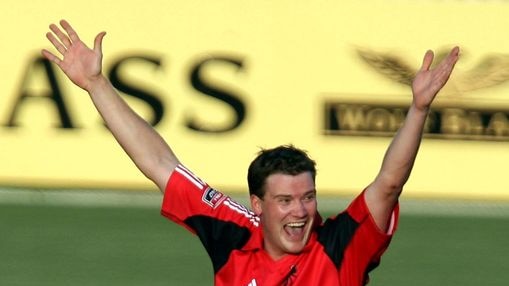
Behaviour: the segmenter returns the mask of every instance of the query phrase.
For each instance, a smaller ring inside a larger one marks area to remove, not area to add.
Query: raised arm
[[[178,164],[178,160],[170,148],[158,133],[145,121],[132,110],[120,96],[108,80],[102,73],[102,40],[106,33],[102,32],[96,36],[93,49],[88,48],[67,21],[63,20],[60,22],[63,32],[56,24],[50,24],[50,31],[46,35],[49,40],[60,54],[62,59],[47,50],[42,50],[43,56],[57,65],[68,77],[75,84],[88,92],[95,106],[106,123],[112,134],[142,173],[151,180],[163,191],[169,176],[174,168]]]
[[[387,229],[392,210],[396,204],[404,186],[408,179],[412,169],[421,141],[424,125],[432,102],[437,94],[446,83],[458,59],[459,53],[459,47],[455,47],[445,59],[437,65],[435,69],[430,69],[434,56],[433,51],[428,51],[425,55],[421,68],[416,75],[412,84],[413,100],[403,124],[393,139],[384,157],[380,171],[372,184],[368,186],[365,196],[368,207],[377,225],[383,230]]]

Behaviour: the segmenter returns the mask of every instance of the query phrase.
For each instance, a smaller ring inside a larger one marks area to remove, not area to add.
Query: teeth
[[[303,222],[296,222],[294,223],[288,223],[287,226],[292,227],[299,228],[297,227],[302,227],[306,224]]]

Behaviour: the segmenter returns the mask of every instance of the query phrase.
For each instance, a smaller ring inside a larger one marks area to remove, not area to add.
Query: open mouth
[[[295,240],[297,240],[302,239],[302,238],[304,234],[304,228],[306,224],[305,222],[293,222],[286,224],[284,227],[285,232],[286,232],[290,239]]]

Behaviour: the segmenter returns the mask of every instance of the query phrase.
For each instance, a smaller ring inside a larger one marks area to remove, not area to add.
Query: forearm
[[[365,199],[368,207],[378,227],[382,230],[386,231],[389,224],[389,219],[403,188],[409,177],[420,145],[423,130],[428,111],[417,108],[412,104],[404,122],[397,133],[394,137],[385,154],[381,168],[375,180],[367,187]]]
[[[387,230],[388,222],[394,207],[397,203],[402,190],[410,175],[421,141],[425,122],[431,105],[436,95],[446,83],[459,56],[459,48],[455,47],[451,51],[448,56],[437,65],[434,69],[430,69],[433,62],[434,56],[433,51],[427,51],[423,59],[423,62],[412,83],[413,101],[405,120],[398,132],[395,136],[386,152],[380,171],[372,184],[369,185],[366,191],[366,202],[375,221],[380,229]]]
[[[421,109],[417,108],[412,104],[403,124],[395,136],[386,152],[377,180],[390,192],[400,192],[403,186],[407,181],[410,175],[421,142],[425,121],[428,113],[428,109]]]
[[[170,148],[163,139],[149,124],[133,111],[119,95],[107,79],[102,76],[92,84],[88,91],[93,102],[112,134],[124,150],[143,174],[151,180],[163,191],[168,177],[168,176],[178,163],[177,159]]]

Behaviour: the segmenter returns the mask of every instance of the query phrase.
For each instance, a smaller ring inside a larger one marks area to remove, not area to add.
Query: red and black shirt
[[[167,185],[162,206],[162,215],[185,227],[200,238],[212,262],[216,286],[234,285],[239,286],[313,285],[328,286],[345,285],[349,286],[366,285],[368,277],[368,272],[378,266],[381,256],[389,245],[393,233],[397,226],[398,214],[398,206],[394,209],[389,230],[386,234],[379,230],[370,214],[365,202],[363,192],[350,204],[346,210],[318,225],[314,230],[302,252],[298,254],[288,254],[275,262],[263,249],[263,229],[258,216],[244,206],[237,203],[227,196],[210,187],[183,166],[179,164],[172,174]]]

